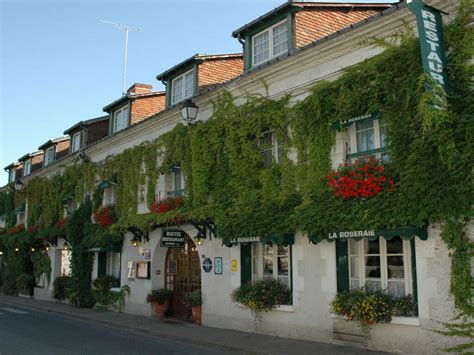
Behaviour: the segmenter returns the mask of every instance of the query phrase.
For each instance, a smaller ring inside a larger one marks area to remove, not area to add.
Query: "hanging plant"
[[[184,204],[184,200],[183,197],[177,196],[179,197],[168,197],[164,199],[154,201],[150,208],[150,211],[156,214],[165,213],[169,211],[181,208]]]
[[[67,216],[66,218],[62,218],[57,221],[54,225],[54,227],[59,228],[64,228],[67,224],[67,220],[68,222]]]
[[[7,229],[7,234],[12,235],[25,231],[25,225],[23,224],[19,224],[19,225],[11,227]]]
[[[114,208],[110,206],[106,207],[103,207],[96,210],[93,214],[93,218],[94,222],[98,224],[103,228],[105,228],[116,222],[117,220]]]
[[[387,177],[383,163],[375,158],[371,156],[369,157],[363,157],[349,164],[349,162],[339,166],[337,170],[333,170],[330,174],[326,176],[327,186],[333,193],[335,197],[341,197],[342,199],[357,198],[367,198],[372,197],[382,192],[390,192],[395,190],[395,184],[393,178]]]

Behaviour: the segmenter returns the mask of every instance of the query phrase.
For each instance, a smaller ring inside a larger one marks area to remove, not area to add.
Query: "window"
[[[356,288],[367,287],[368,289],[385,290],[390,294],[396,297],[402,297],[412,293],[411,270],[411,253],[409,241],[405,241],[399,237],[395,237],[390,240],[386,240],[382,238],[372,241],[368,239],[357,241],[350,238],[348,247],[349,263],[350,288]]]
[[[255,281],[265,279],[275,279],[289,288],[291,288],[291,273],[290,256],[291,250],[290,246],[264,244],[260,243],[252,243],[251,251],[252,259],[251,267],[252,269],[252,281]]]
[[[172,80],[172,104],[175,104],[188,98],[193,96],[194,92],[194,72],[195,71],[191,70]]]
[[[46,148],[44,162],[44,166],[46,166],[54,162],[55,156],[55,148],[54,146],[47,149]]]
[[[81,134],[79,131],[72,136],[71,149],[71,153],[73,153],[79,151],[81,147]]]
[[[263,165],[267,168],[271,167],[274,160],[277,164],[281,161],[282,153],[282,145],[278,143],[277,139],[275,134],[271,132],[265,132],[262,137],[259,139],[258,143],[260,147],[263,160]]]
[[[113,133],[117,132],[124,129],[128,126],[129,115],[129,111],[128,106],[125,106],[115,111],[113,115],[112,132]]]
[[[121,260],[120,253],[114,252],[109,252],[108,255],[108,275],[112,276],[118,279],[120,279],[120,270]]]
[[[175,197],[182,196],[184,193],[184,184],[185,186],[184,176],[182,173],[182,169],[179,167],[174,167],[172,168],[171,181],[170,188],[168,192],[167,191],[167,195],[171,197]]]
[[[256,35],[252,39],[253,43],[252,47],[253,53],[253,65],[259,64],[271,59],[288,51],[288,42],[287,23],[286,20],[275,25]]]
[[[77,204],[74,198],[68,198],[66,202],[66,217],[71,215],[77,208]]]
[[[16,172],[14,168],[13,168],[9,170],[9,174],[8,181],[9,183],[15,181]]]
[[[60,276],[71,276],[71,252],[68,248],[68,250],[60,250],[61,256],[61,267]]]
[[[116,193],[116,185],[113,183],[110,184],[110,185],[104,188],[103,194],[103,198],[102,205],[104,206],[108,206],[115,205],[116,199],[115,201]]]
[[[26,176],[31,174],[31,168],[32,164],[31,159],[27,160],[26,160],[24,164],[23,176]]]
[[[351,157],[356,157],[367,154],[368,155],[375,155],[378,159],[388,160],[388,154],[383,150],[386,146],[386,121],[383,119],[373,119],[371,118],[358,121],[357,120],[350,130],[351,140]]]

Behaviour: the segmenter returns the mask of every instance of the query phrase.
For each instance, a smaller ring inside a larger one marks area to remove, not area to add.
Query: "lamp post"
[[[206,238],[200,230],[197,235],[195,237],[195,239],[194,237],[197,246],[200,246],[204,244],[204,239]]]
[[[138,247],[140,243],[140,240],[135,236],[134,236],[131,241],[131,245],[134,247]]]
[[[181,110],[181,114],[186,124],[191,125],[193,124],[196,119],[199,108],[193,101],[188,99],[184,101],[182,106],[180,110]]]

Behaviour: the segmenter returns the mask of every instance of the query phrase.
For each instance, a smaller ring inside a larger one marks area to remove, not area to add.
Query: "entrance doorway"
[[[173,296],[169,311],[172,316],[184,319],[191,319],[191,307],[184,304],[184,297],[185,293],[201,289],[201,273],[199,256],[194,243],[189,236],[186,236],[185,246],[181,248],[177,248],[169,247],[166,256],[165,281],[165,287],[173,291]]]

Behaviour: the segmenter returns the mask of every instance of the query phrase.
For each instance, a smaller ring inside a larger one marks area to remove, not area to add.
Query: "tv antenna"
[[[126,81],[127,71],[128,51],[128,37],[129,31],[132,31],[141,32],[141,28],[139,27],[134,27],[122,24],[109,21],[105,20],[100,20],[101,22],[112,25],[125,31],[125,42],[124,59],[123,80],[122,96],[126,94]]]

